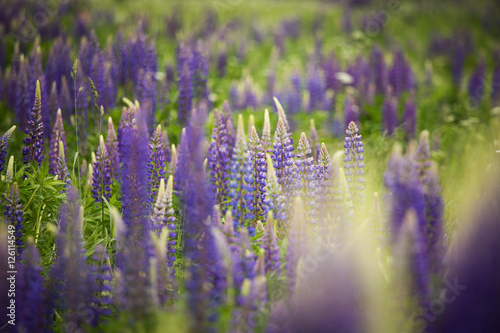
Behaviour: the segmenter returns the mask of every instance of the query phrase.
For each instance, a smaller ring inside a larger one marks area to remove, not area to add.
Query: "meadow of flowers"
[[[13,332],[281,332],[500,332],[500,7],[493,1],[280,1],[145,2],[101,0],[0,0],[0,221],[0,305],[2,312],[0,331]]]

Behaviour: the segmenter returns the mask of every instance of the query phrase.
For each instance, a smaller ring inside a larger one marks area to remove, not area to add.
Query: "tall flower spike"
[[[109,116],[108,121],[108,130],[106,138],[106,148],[108,152],[109,161],[110,167],[110,172],[112,179],[116,179],[118,175],[119,169],[119,155],[118,142],[117,137],[112,119]]]
[[[279,239],[283,239],[285,237],[285,233],[288,228],[287,223],[285,211],[286,207],[285,202],[285,197],[283,196],[281,187],[278,182],[273,164],[273,160],[269,154],[266,155],[267,165],[267,176],[266,193],[266,197],[264,201],[266,207],[266,211],[271,212],[276,217],[277,225],[276,227]]]
[[[150,215],[151,229],[155,232],[157,236],[159,236],[163,228],[166,224],[166,205],[167,201],[165,189],[165,182],[163,178],[160,181],[157,198],[152,212]]]
[[[221,207],[222,212],[225,213],[227,203],[229,170],[230,166],[230,156],[228,141],[228,136],[224,119],[221,113],[215,108],[214,115],[214,125],[211,137],[212,140],[210,146],[208,154],[208,167],[210,175],[210,181],[212,185],[217,204]]]
[[[275,223],[272,211],[270,211],[267,218],[265,230],[261,245],[265,252],[265,269],[266,273],[271,273],[275,272],[278,276],[280,273],[280,257],[279,248],[277,242],[275,230]]]
[[[110,168],[108,154],[104,141],[102,134],[100,137],[100,143],[97,152],[96,156],[96,160],[93,165],[93,177],[92,196],[97,204],[103,201],[102,197],[104,197],[109,201],[111,197],[111,181]]]
[[[109,316],[113,313],[111,309],[112,293],[113,289],[112,284],[113,277],[108,254],[105,247],[101,244],[98,244],[95,248],[94,254],[92,256],[92,263],[89,268],[91,273],[90,278],[92,281],[93,292],[92,299],[92,306],[95,315],[91,323],[94,327],[103,321],[103,316]]]
[[[318,163],[316,167],[317,173],[317,178],[319,183],[319,187],[320,195],[321,200],[327,200],[326,196],[329,187],[330,187],[331,163],[329,154],[325,144],[322,143],[318,158]]]
[[[271,125],[270,120],[269,113],[268,109],[265,109],[264,114],[264,121],[262,137],[262,145],[264,152],[268,153],[268,151],[271,147]]]
[[[165,164],[165,159],[163,147],[162,134],[162,130],[161,125],[158,125],[156,129],[153,133],[150,140],[149,145],[148,167],[149,189],[149,204],[153,205],[154,201],[157,196],[160,179],[164,178],[166,173]]]
[[[292,140],[291,144],[293,144],[293,141],[291,137],[291,134],[289,134],[290,130],[290,127],[284,110],[281,104],[277,98],[275,97],[273,98],[277,109],[278,117],[282,119],[287,134],[290,138],[290,140]]]
[[[24,254],[24,262],[20,265],[16,281],[16,306],[18,306],[16,313],[16,326],[20,331],[35,332],[46,326],[45,312],[51,307],[45,301],[45,296],[44,279],[42,275],[42,268],[40,264],[40,256],[37,248],[32,239],[28,241]]]
[[[19,187],[16,181],[10,187],[9,192],[4,196],[5,204],[5,210],[4,214],[11,227],[8,229],[13,228],[15,233],[16,255],[18,258],[22,256],[24,243],[23,240],[23,213],[21,200],[19,194]]]
[[[28,122],[26,130],[27,137],[24,139],[25,147],[23,148],[24,162],[25,164],[36,163],[40,168],[43,157],[43,148],[44,140],[43,142],[44,127],[41,110],[41,99],[40,82],[37,80],[35,96],[35,102],[31,114],[30,119]]]
[[[311,152],[314,162],[314,163],[318,162],[318,156],[320,152],[319,136],[318,135],[316,128],[314,119],[310,119],[310,144]]]
[[[64,144],[62,140],[59,141],[58,157],[55,175],[57,175],[59,180],[65,182],[65,188],[64,192],[68,192],[67,191],[71,185],[71,181],[69,173],[67,166],[65,154],[65,148]]]
[[[344,164],[346,178],[349,185],[349,188],[355,209],[360,208],[364,201],[364,196],[362,192],[364,189],[364,169],[363,144],[361,140],[361,135],[358,134],[358,129],[355,123],[351,122],[346,130],[345,145],[344,143],[345,153]]]
[[[247,159],[247,142],[244,130],[243,116],[239,113],[238,118],[236,140],[232,156],[229,175],[230,179],[228,184],[229,190],[229,196],[230,200],[229,203],[232,207],[232,213],[234,226],[232,226],[233,230],[238,230],[239,226],[243,223],[245,215],[245,200],[244,196],[247,188],[244,180],[246,172],[245,168]]]
[[[266,214],[264,203],[265,196],[266,176],[266,164],[265,155],[260,140],[256,131],[255,127],[252,127],[248,141],[247,162],[246,166],[247,172],[245,176],[245,180],[249,187],[245,197],[247,208],[246,220],[249,222],[249,232],[251,236],[253,236],[257,225],[257,221],[265,220]]]
[[[14,176],[14,157],[12,154],[9,160],[6,173],[5,178],[6,183],[10,183],[13,182]]]
[[[16,128],[16,126],[12,126],[8,131],[4,133],[4,134],[0,139],[0,174],[4,169],[4,165],[7,154],[7,149],[8,143],[12,134],[13,134]]]
[[[64,148],[66,148],[66,139],[61,111],[61,109],[57,110],[56,120],[54,125],[52,129],[52,134],[50,138],[49,164],[51,174],[55,175],[57,169],[59,154],[59,141],[62,141],[64,145]]]
[[[274,136],[273,150],[272,155],[277,176],[279,182],[284,188],[291,184],[286,180],[292,175],[293,161],[293,156],[294,158],[292,142],[289,138],[284,118],[279,117],[277,127]]]
[[[169,267],[171,267],[175,264],[177,248],[177,233],[176,218],[175,211],[173,205],[173,177],[171,174],[168,179],[165,192],[166,200],[166,221],[168,228],[168,242],[167,247],[168,251],[167,255],[167,259]],[[172,268],[171,271],[173,275],[176,271]]]

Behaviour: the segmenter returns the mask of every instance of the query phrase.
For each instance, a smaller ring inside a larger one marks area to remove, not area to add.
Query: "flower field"
[[[179,2],[115,0],[0,0],[0,221],[0,280],[1,332],[332,332],[419,333],[500,332],[500,6],[494,1],[394,1],[372,0],[328,1],[252,1],[224,0]]]

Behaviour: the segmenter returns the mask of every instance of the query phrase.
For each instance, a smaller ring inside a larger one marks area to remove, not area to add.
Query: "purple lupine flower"
[[[262,147],[260,139],[254,126],[249,133],[247,154],[246,173],[244,177],[245,181],[248,185],[247,192],[245,195],[245,202],[247,207],[247,211],[245,218],[249,223],[248,227],[250,236],[254,236],[257,223],[257,221],[265,220],[266,214],[264,203],[265,198],[266,174],[267,167],[265,154]]]
[[[84,247],[82,231],[83,219],[83,209],[78,200],[78,194],[75,189],[68,192],[68,201],[61,207],[58,232],[56,238],[56,248],[57,250],[56,261],[50,273],[50,277],[51,285],[48,287],[54,290],[48,292],[55,293],[55,302],[61,306],[64,321],[73,324],[75,329],[83,329],[89,322],[88,311],[91,311],[92,287],[88,274],[88,267]]]
[[[364,191],[364,169],[363,144],[361,140],[361,135],[358,134],[358,128],[354,122],[351,122],[346,130],[345,145],[344,143],[345,153],[344,164],[346,179],[348,183],[354,207],[357,208],[362,207],[364,200],[364,196],[362,192]]]
[[[203,45],[200,39],[193,48],[193,52],[191,60],[191,67],[193,90],[193,96],[195,100],[199,101],[208,99],[208,88],[207,84],[208,74],[208,70],[207,57]]]
[[[109,116],[108,121],[108,129],[106,139],[106,149],[108,153],[109,160],[110,172],[111,180],[117,179],[119,171],[119,153],[118,142],[117,137],[112,119]]]
[[[234,222],[233,229],[238,230],[239,226],[243,224],[245,212],[245,197],[246,185],[244,179],[246,171],[245,165],[247,160],[247,143],[244,131],[243,117],[240,113],[238,116],[238,123],[237,127],[236,140],[233,151],[230,167],[229,178],[230,178],[228,186],[229,190],[229,204],[232,208],[233,224]]]
[[[500,307],[500,291],[498,287],[498,279],[500,275],[500,235],[498,225],[500,213],[498,205],[500,198],[498,179],[492,187],[493,191],[485,195],[482,205],[478,208],[471,224],[472,228],[467,228],[466,238],[458,237],[456,242],[451,246],[447,260],[446,275],[442,292],[449,299],[455,297],[453,302],[447,303],[444,309],[430,325],[429,329],[436,332],[468,332],[472,331],[483,332],[495,332],[500,330],[500,321],[495,310]],[[471,304],[476,304],[476,309],[471,310]]]
[[[232,154],[236,139],[236,132],[235,130],[233,120],[231,115],[230,117],[226,119],[226,126],[227,136],[228,140],[227,141],[229,149],[229,158],[232,158]]]
[[[327,197],[327,193],[330,189],[331,185],[331,162],[329,154],[325,144],[322,142],[318,157],[318,161],[316,167],[316,171],[318,182],[319,189],[318,190],[320,198],[320,204],[326,204]]]
[[[112,302],[112,294],[113,288],[112,283],[113,277],[108,254],[105,247],[101,244],[98,244],[95,248],[92,258],[91,264],[89,268],[90,272],[90,278],[92,281],[92,307],[94,314],[91,324],[95,327],[105,319],[103,317],[109,316],[113,313],[110,307]]]
[[[452,65],[452,70],[453,82],[457,90],[460,88],[462,81],[464,67],[466,55],[465,47],[461,44],[460,44],[453,54]]]
[[[15,103],[14,107],[16,111],[17,118],[20,128],[24,131],[26,128],[29,117],[28,112],[32,98],[28,74],[27,61],[22,57],[21,59],[19,71],[17,74],[17,81],[15,85]]]
[[[256,109],[258,105],[258,102],[256,93],[254,87],[253,81],[249,78],[248,77],[245,81],[244,88],[243,100],[240,106],[243,109],[249,108],[252,109]]]
[[[14,132],[16,128],[16,126],[12,126],[11,128],[0,137],[0,173],[4,170],[4,166],[6,158],[7,152],[7,148],[10,138]]]
[[[157,236],[160,236],[162,230],[166,225],[166,212],[167,198],[165,190],[165,181],[162,177],[159,183],[158,194],[155,201],[152,211],[149,217],[151,225],[151,229],[155,232]]]
[[[55,175],[57,175],[59,180],[63,181],[65,184],[63,192],[67,192],[71,185],[71,181],[66,161],[65,152],[65,148],[64,144],[62,140],[60,140],[59,143],[58,156],[57,163],[55,171]]]
[[[27,136],[23,141],[25,143],[25,147],[23,148],[24,162],[25,164],[36,163],[40,168],[43,157],[43,143],[44,125],[42,121],[41,108],[41,99],[40,84],[37,80],[35,96],[35,102],[31,114],[30,119],[27,124],[26,132]]]
[[[386,173],[384,175],[384,181],[391,193],[392,201],[390,216],[391,226],[392,241],[394,241],[399,233],[407,211],[413,209],[417,215],[418,222],[420,227],[420,233],[424,235],[424,226],[426,225],[425,214],[425,205],[423,189],[419,179],[419,174],[418,169],[411,160],[404,158],[401,154],[400,149],[396,147],[391,155]]]
[[[178,70],[178,89],[179,93],[178,102],[178,118],[182,126],[185,126],[188,122],[189,115],[191,114],[191,110],[193,106],[193,76],[190,65],[189,65],[191,57],[186,47],[181,47],[178,51],[178,58],[177,62]]]
[[[107,149],[102,134],[100,137],[100,143],[98,149],[97,148],[96,160],[93,164],[93,173],[92,196],[97,204],[103,202],[103,197],[109,201],[111,197],[111,189],[110,187],[112,182],[111,180],[110,161]]]
[[[135,121],[135,107],[127,107],[129,108],[124,107],[122,110],[121,117],[119,124],[117,136],[118,142],[119,161],[121,162],[125,151],[124,152],[126,141],[125,134],[133,133],[133,128]],[[120,174],[120,180],[121,178],[121,172]]]
[[[273,164],[273,160],[269,154],[266,155],[267,163],[267,170],[266,193],[266,198],[264,199],[265,209],[268,213],[272,213],[275,217],[277,222],[276,231],[279,239],[284,239],[286,235],[286,231],[288,230],[288,221],[285,220],[286,216],[285,211],[286,207],[285,202],[285,197],[283,196],[281,187],[278,182]]]
[[[425,307],[429,305],[429,285],[430,281],[429,270],[429,262],[426,243],[425,239],[421,231],[416,213],[412,208],[405,215],[401,228],[397,236],[397,242],[395,245],[395,265],[399,283],[402,284],[402,295],[408,298],[416,298],[420,306]]]
[[[215,108],[214,115],[214,124],[211,137],[212,141],[208,153],[208,166],[210,182],[212,184],[216,202],[225,214],[227,204],[228,186],[228,174],[230,166],[230,148],[228,144],[228,137],[224,118],[220,112]]]
[[[262,238],[261,247],[265,252],[265,269],[266,273],[271,273],[275,272],[278,276],[280,273],[280,257],[279,248],[277,242],[275,230],[275,224],[272,212],[270,211],[267,218],[265,230],[264,234]]]
[[[182,193],[184,190],[188,182],[188,171],[190,157],[189,144],[189,139],[186,133],[186,129],[183,128],[179,145],[177,150],[174,177],[174,188],[177,193]]]
[[[64,148],[66,148],[66,136],[65,134],[61,109],[58,109],[55,123],[52,129],[52,132],[50,140],[49,153],[49,170],[51,174],[55,175],[57,167],[59,155],[59,141],[62,141],[64,145]]]
[[[320,152],[319,137],[316,128],[314,119],[311,119],[310,122],[310,133],[309,131],[310,136],[311,144],[310,143],[311,153],[315,164],[317,162],[318,156]]]
[[[390,85],[392,86],[394,95],[398,97],[405,91],[407,91],[410,87],[410,75],[411,69],[404,56],[403,52],[399,48],[394,54],[393,64],[388,73],[388,80]]]
[[[143,237],[141,242],[135,239],[134,234],[124,223],[119,212],[112,207],[111,212],[115,224],[117,233],[116,252],[115,259],[116,257],[115,281],[113,285],[113,305],[119,311],[126,312],[131,319],[136,320],[142,320],[153,312],[154,296],[156,291],[153,284],[151,263],[154,263],[154,254],[150,253],[153,250]]]
[[[71,50],[71,46],[68,40],[62,37],[58,37],[54,42],[49,52],[48,58],[46,63],[45,72],[45,76],[46,82],[50,83],[55,82],[58,89],[58,93],[62,92],[61,91],[62,85],[62,78],[64,77],[69,81],[69,76],[72,70]]]
[[[323,80],[319,72],[319,70],[312,67],[310,67],[308,72],[307,87],[309,94],[309,99],[308,112],[316,110],[320,110],[322,107],[322,102],[324,99],[324,94],[325,90]]]
[[[165,178],[166,169],[165,166],[165,158],[163,148],[162,134],[162,130],[161,125],[158,125],[156,129],[152,135],[148,146],[149,148],[148,164],[149,194],[149,204],[152,205],[157,196],[159,184],[161,179]]]
[[[45,301],[44,279],[42,275],[42,268],[40,264],[40,258],[38,250],[36,246],[32,241],[28,241],[23,256],[24,262],[19,266],[16,282],[17,291],[16,296],[16,306],[19,306],[16,312],[16,325],[18,329],[28,332],[44,331],[44,329],[48,329],[44,314],[48,306]]]
[[[152,256],[152,247],[149,230],[148,215],[148,207],[144,203],[144,199],[148,197],[147,161],[148,161],[147,152],[148,137],[146,121],[139,111],[136,115],[136,125],[133,127],[123,127],[123,134],[122,146],[120,146],[121,179],[122,189],[122,211],[128,234],[132,239],[132,243],[144,249],[148,258]]]
[[[302,198],[304,221],[309,222],[316,222],[316,207],[317,185],[315,172],[309,142],[304,132],[302,132],[298,143],[295,161],[295,170],[294,174],[295,182],[295,195]]]
[[[16,181],[10,187],[8,194],[4,195],[5,205],[5,209],[4,214],[9,224],[9,232],[13,228],[15,236],[16,250],[16,257],[19,258],[22,256],[24,244],[23,237],[23,213],[21,200],[19,194],[19,187]]]
[[[392,135],[397,125],[397,98],[393,95],[391,87],[388,87],[387,91],[382,108],[382,118],[383,132],[390,136]]]
[[[483,57],[474,70],[469,80],[468,86],[468,90],[469,102],[472,107],[478,107],[481,103],[483,97],[485,86],[485,71],[486,67],[485,62]]]
[[[358,123],[359,123],[359,108],[355,103],[354,97],[352,94],[348,93],[345,98],[344,104],[345,120],[345,128],[347,128],[351,122]]]
[[[154,300],[162,306],[168,305],[167,301],[173,301],[176,297],[177,292],[176,279],[173,270],[169,267],[167,247],[168,249],[168,229],[164,228],[159,236],[154,235],[155,240],[154,243],[156,256],[157,260],[151,264],[153,272],[152,277],[154,279],[153,286]]]
[[[277,127],[274,136],[273,150],[272,153],[273,165],[275,169],[278,182],[282,187],[284,194],[290,193],[292,189],[293,179],[292,181],[294,160],[293,159],[294,155],[293,150],[293,146],[289,137],[283,118],[279,116]]]
[[[379,47],[375,46],[372,51],[370,55],[370,81],[374,83],[375,87],[376,94],[384,94],[386,91],[386,66],[384,61],[383,54]]]
[[[171,267],[175,264],[177,248],[177,231],[175,211],[173,205],[173,177],[171,174],[168,179],[165,192],[166,202],[165,210],[166,218],[166,224],[168,228],[168,236],[167,251],[168,249],[167,258],[168,266]],[[175,274],[175,269],[171,268],[172,274]]]
[[[267,153],[270,150],[271,146],[271,125],[270,120],[269,113],[268,109],[265,109],[264,118],[263,130],[262,135],[262,145],[263,151]]]
[[[210,280],[214,267],[208,268],[213,263],[214,255],[211,243],[212,239],[205,223],[199,222],[206,220],[212,213],[213,205],[212,198],[202,165],[205,154],[203,147],[207,145],[202,142],[203,138],[200,129],[193,128],[189,130],[191,136],[188,141],[200,143],[192,147],[196,149],[187,158],[185,170],[188,181],[184,186],[185,190],[180,192],[181,200],[181,208],[184,212],[184,257],[188,264],[189,279],[184,283],[187,294],[187,303],[190,310],[191,328],[195,331],[204,331],[209,325],[209,313],[210,295],[205,287]]]

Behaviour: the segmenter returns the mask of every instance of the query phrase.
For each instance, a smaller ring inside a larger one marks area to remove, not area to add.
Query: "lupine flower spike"
[[[265,250],[264,258],[265,264],[265,269],[266,273],[271,273],[276,272],[279,276],[280,270],[280,257],[279,248],[277,242],[275,230],[275,222],[273,216],[273,214],[270,210],[266,221],[266,225],[261,247]]]
[[[108,152],[109,161],[110,167],[110,172],[112,179],[116,179],[118,175],[119,169],[119,158],[118,141],[117,136],[112,119],[109,116],[108,121],[108,130],[106,138],[106,148]]]
[[[319,136],[318,135],[316,128],[314,119],[310,119],[310,143],[311,153],[315,164],[316,163],[318,162],[318,156],[320,152]]]
[[[0,139],[0,171],[1,173],[4,169],[4,165],[7,154],[7,148],[8,142],[11,136],[14,132],[16,128],[16,126],[12,126]]]
[[[344,143],[345,153],[344,164],[346,178],[349,185],[349,188],[353,202],[353,206],[356,208],[360,208],[364,200],[363,189],[364,191],[364,169],[363,144],[361,140],[361,135],[358,134],[359,130],[354,122],[351,122],[346,130],[345,145]]]
[[[63,124],[63,120],[61,112],[61,108],[57,110],[56,120],[52,130],[52,134],[50,139],[50,143],[49,162],[50,172],[55,175],[57,167],[59,156],[59,141],[62,141],[64,145],[64,148],[66,148],[66,138]]]
[[[270,150],[271,146],[271,127],[269,113],[268,109],[265,109],[264,116],[264,121],[262,139],[262,145],[263,149],[266,153]]]
[[[157,196],[159,184],[161,179],[165,177],[166,170],[165,165],[165,159],[163,147],[162,134],[162,130],[161,125],[158,125],[156,129],[153,133],[149,143],[148,175],[149,181],[150,204],[152,205],[154,201]]]
[[[4,195],[5,205],[5,209],[4,214],[6,218],[9,223],[9,230],[13,229],[15,234],[16,251],[16,255],[18,258],[22,255],[24,243],[23,240],[23,213],[21,200],[19,194],[19,186],[15,181],[10,187],[7,195]]]
[[[37,81],[36,87],[35,100],[30,117],[30,119],[27,124],[26,132],[27,136],[24,140],[25,146],[23,149],[24,161],[25,164],[34,163],[40,167],[43,157],[43,148],[44,140],[43,142],[44,126],[42,116],[40,81]]]
[[[71,181],[69,173],[67,166],[65,154],[65,148],[64,144],[62,140],[59,141],[58,157],[56,169],[56,173],[55,173],[58,177],[58,179],[62,181],[66,184],[64,192],[68,192],[67,191],[71,185]]]
[[[111,179],[110,168],[108,154],[104,141],[102,134],[100,137],[100,143],[97,151],[95,163],[94,161],[93,166],[93,172],[92,179],[93,185],[92,196],[97,203],[101,202],[103,201],[102,197],[105,197],[108,201],[111,197]]]

